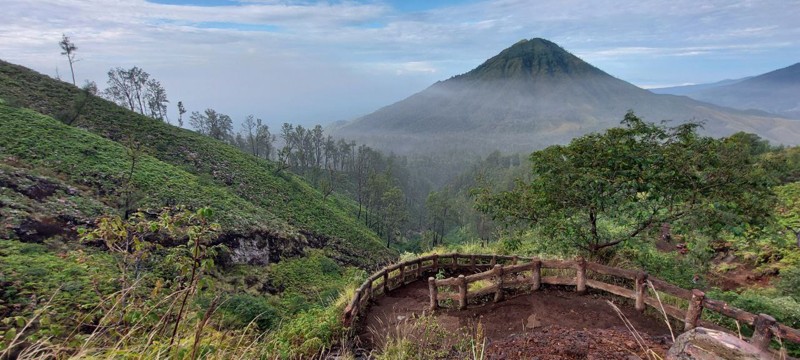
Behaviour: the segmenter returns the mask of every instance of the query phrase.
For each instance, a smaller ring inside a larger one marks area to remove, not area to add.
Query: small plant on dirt
[[[376,358],[380,360],[423,359],[443,358],[449,354],[452,348],[464,339],[460,336],[455,336],[440,326],[432,316],[423,316],[416,319],[407,319],[396,324],[386,332],[379,332],[375,329],[370,329],[380,350]]]
[[[474,360],[483,360],[485,356],[485,352],[486,348],[487,340],[484,333],[484,329],[481,321],[479,321],[473,332],[471,339],[470,346],[472,358]]]

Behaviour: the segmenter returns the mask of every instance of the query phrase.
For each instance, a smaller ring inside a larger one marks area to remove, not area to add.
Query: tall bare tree
[[[69,37],[62,33],[62,39],[59,44],[62,50],[61,54],[66,56],[68,60],[70,66],[73,84],[76,85],[73,63],[76,62],[75,57],[75,52],[77,49],[76,45],[70,41]]]

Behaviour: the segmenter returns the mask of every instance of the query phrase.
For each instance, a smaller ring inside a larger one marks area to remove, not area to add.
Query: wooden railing
[[[762,349],[767,349],[773,336],[795,343],[800,343],[800,331],[778,323],[771,316],[764,314],[754,314],[730,306],[724,302],[706,298],[704,293],[699,289],[686,290],[649,275],[645,272],[611,267],[579,259],[570,261],[536,259],[512,256],[463,254],[454,253],[430,255],[388,266],[370,276],[357,290],[344,312],[343,320],[346,325],[350,325],[355,317],[364,311],[372,299],[404,285],[445,269],[455,272],[473,272],[473,274],[441,279],[427,277],[430,296],[430,310],[435,310],[450,302],[459,309],[465,309],[470,299],[491,296],[493,303],[504,300],[507,291],[514,290],[521,293],[539,290],[543,284],[574,286],[577,292],[583,293],[592,288],[634,300],[636,310],[643,311],[647,305],[684,323],[684,329],[689,330],[701,325],[706,326],[715,325],[700,319],[704,309],[752,326],[755,330],[750,342]],[[650,286],[657,292],[687,301],[686,309],[663,303],[647,290]],[[632,289],[602,281],[603,277],[626,279],[632,281]],[[575,269],[575,276],[543,276],[543,270],[566,270]],[[469,285],[479,281],[488,281],[487,285],[471,290]],[[602,275],[590,277],[589,274]]]

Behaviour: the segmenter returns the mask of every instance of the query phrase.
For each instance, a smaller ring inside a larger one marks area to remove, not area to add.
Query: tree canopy
[[[717,231],[746,222],[757,222],[767,216],[774,197],[771,190],[772,178],[753,154],[752,141],[741,136],[722,139],[715,139],[698,135],[699,124],[690,123],[669,127],[647,123],[628,111],[619,127],[574,139],[568,146],[552,146],[530,155],[532,175],[529,182],[518,180],[514,190],[499,192],[480,190],[474,192],[479,209],[506,224],[524,224],[538,226],[551,238],[592,254],[634,238],[663,224],[682,224],[696,230]]]

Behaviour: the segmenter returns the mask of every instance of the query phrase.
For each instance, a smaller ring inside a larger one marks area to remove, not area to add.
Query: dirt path
[[[554,343],[547,345],[572,348],[570,337],[562,335],[568,333],[577,334],[580,343],[593,344],[589,339],[597,337],[612,338],[604,340],[607,345],[616,338],[623,348],[638,347],[616,312],[605,300],[610,299],[616,303],[640,334],[657,344],[668,344],[669,331],[664,321],[636,312],[630,305],[622,305],[620,299],[611,296],[595,294],[579,295],[572,291],[553,288],[546,289],[520,296],[495,304],[480,306],[471,306],[462,311],[447,309],[438,310],[435,314],[436,323],[453,334],[468,328],[474,331],[476,323],[480,322],[488,342],[494,344],[494,354],[505,354],[528,335],[539,334],[538,338],[561,341],[561,346]],[[362,332],[359,337],[363,345],[370,348],[405,321],[428,312],[428,285],[422,281],[417,281],[378,299],[372,306],[361,328]],[[553,339],[553,334],[560,334],[557,339]],[[610,346],[597,345],[606,349]],[[525,341],[530,346],[532,341]]]

